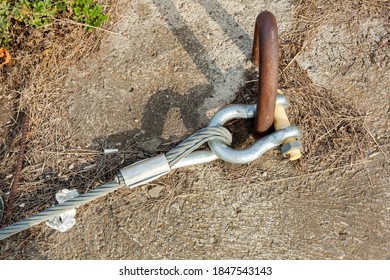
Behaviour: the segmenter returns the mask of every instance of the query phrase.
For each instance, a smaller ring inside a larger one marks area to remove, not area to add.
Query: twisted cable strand
[[[32,216],[15,223],[7,227],[0,229],[0,241],[6,238],[29,228],[33,226],[41,223],[61,214],[66,211],[76,208],[100,197],[104,196],[118,189],[124,185],[114,181],[99,186],[94,189],[89,191],[86,193],[76,197],[68,200],[61,204],[58,204]]]
[[[171,167],[172,167],[180,160],[185,157],[205,143],[211,140],[218,140],[230,145],[232,141],[232,136],[230,132],[225,128],[221,126],[216,127],[206,127],[198,131],[185,140],[166,154],[166,157]]]
[[[58,204],[32,216],[15,223],[7,227],[0,229],[0,241],[15,234],[39,224],[52,218],[58,216],[64,212],[78,207],[98,198],[106,195],[124,186],[123,182],[117,182],[113,181],[99,186],[94,189],[72,199],[67,200],[64,203]],[[229,145],[231,145],[232,137],[229,131],[221,126],[219,127],[207,127],[200,130],[192,135],[166,154],[166,157],[171,167],[176,164],[176,163],[206,142],[212,140],[219,140]]]

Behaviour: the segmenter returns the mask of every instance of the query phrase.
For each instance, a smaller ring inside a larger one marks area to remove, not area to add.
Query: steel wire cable
[[[49,208],[28,218],[24,219],[9,226],[0,229],[0,241],[15,234],[39,224],[52,218],[58,216],[64,212],[78,207],[110,193],[126,185],[121,181],[118,182],[114,181],[101,185],[90,191]],[[209,140],[219,140],[230,145],[232,137],[229,131],[223,127],[207,127],[200,130],[189,137],[176,147],[166,154],[168,162],[171,167],[191,153],[193,151]]]
[[[221,141],[226,144],[230,145],[232,141],[232,136],[230,132],[225,128],[221,126],[217,126],[215,127],[206,127],[198,131],[185,140],[166,154],[166,157],[171,167],[172,167],[178,162],[185,157],[205,143],[212,140],[217,141]]]
[[[68,200],[63,203],[55,205],[45,210],[30,217],[10,225],[10,226],[0,229],[0,240],[4,239],[15,234],[32,227],[50,219],[61,214],[66,211],[73,209],[92,201],[98,198],[106,195],[118,189],[125,184],[113,181],[99,186],[94,189],[89,191],[84,194]]]

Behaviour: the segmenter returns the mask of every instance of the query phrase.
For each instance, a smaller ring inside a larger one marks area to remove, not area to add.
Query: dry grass
[[[60,189],[66,187],[84,186],[84,190],[94,186],[102,179],[110,175],[129,155],[116,157],[103,156],[98,152],[91,150],[83,150],[78,145],[67,108],[68,104],[68,94],[63,85],[68,69],[78,61],[89,56],[98,50],[100,42],[110,31],[100,28],[92,32],[86,32],[83,27],[67,21],[55,22],[48,30],[21,30],[17,41],[14,41],[11,50],[13,58],[13,65],[1,67],[1,91],[13,101],[14,116],[0,150],[0,194],[6,197],[13,179],[14,170],[19,149],[21,112],[28,112],[30,119],[25,157],[25,161],[20,184],[17,191],[14,212],[6,224],[11,223],[47,207],[54,203],[53,194]],[[110,28],[114,23],[117,16],[117,5],[111,5],[110,12],[111,20],[104,28]],[[22,209],[19,205],[25,205]]]
[[[280,86],[289,97],[290,101],[294,104],[299,104],[299,106],[292,106],[289,110],[292,122],[302,127],[305,133],[303,144],[305,148],[305,158],[301,161],[302,165],[308,164],[312,166],[314,164],[321,168],[332,168],[346,165],[366,157],[368,148],[374,144],[367,130],[364,125],[367,117],[366,113],[360,108],[346,95],[341,92],[332,91],[314,86],[304,70],[300,68],[296,60],[304,49],[309,45],[320,27],[332,24],[339,24],[359,18],[376,17],[387,18],[388,7],[385,0],[367,1],[320,1],[311,0],[307,1],[301,1],[297,8],[295,16],[296,27],[287,34],[284,34],[281,44],[280,81]]]

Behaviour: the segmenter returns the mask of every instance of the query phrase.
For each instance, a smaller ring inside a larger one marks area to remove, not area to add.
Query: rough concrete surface
[[[165,138],[180,137],[191,132],[205,124],[209,116],[220,107],[227,104],[233,100],[239,88],[245,80],[245,73],[252,65],[248,62],[251,51],[254,21],[259,11],[267,9],[276,14],[281,34],[288,29],[291,22],[294,5],[289,1],[266,1],[262,2],[248,1],[173,1],[169,0],[157,1],[132,1],[123,5],[123,18],[118,22],[113,30],[123,35],[110,35],[103,43],[99,52],[94,59],[85,61],[71,69],[67,84],[68,90],[74,94],[71,103],[71,112],[80,128],[79,135],[86,143],[109,134],[117,134],[112,138],[123,140],[122,134],[127,139],[145,139],[156,136]]]
[[[37,244],[30,244],[26,249],[25,255],[36,258],[82,259],[390,259],[390,196],[388,166],[381,152],[375,154],[370,162],[339,169],[296,176],[300,166],[283,160],[278,152],[271,152],[249,165],[237,166],[219,161],[176,171],[159,180],[135,190],[122,189],[78,210],[76,226],[62,235],[41,225],[42,235],[53,246],[46,251]],[[130,143],[151,141],[155,148],[158,143],[180,139],[202,127],[217,109],[231,102],[246,80],[247,73],[254,68],[249,60],[254,22],[259,11],[268,10],[276,15],[281,38],[293,25],[296,1],[283,0],[279,1],[134,0],[121,2],[122,17],[112,30],[121,34],[109,34],[94,58],[81,61],[69,70],[66,86],[71,96],[68,104],[82,145],[90,146],[103,139],[107,148],[126,148]],[[345,26],[324,26],[296,59],[315,84],[352,97],[355,91],[357,101],[375,117],[383,117],[379,122],[369,122],[375,140],[388,139],[388,101],[377,104],[377,100],[388,100],[389,54],[374,48],[388,33],[384,19],[365,19]],[[372,53],[359,52],[361,45]]]
[[[353,19],[351,14],[351,20],[340,25],[332,24],[322,26],[313,40],[307,43],[305,50],[297,60],[301,67],[306,70],[311,80],[317,85],[334,91],[360,103],[358,106],[365,109],[370,116],[374,116],[374,120],[370,121],[375,137],[386,136],[389,123],[388,117],[389,109],[389,89],[390,48],[381,46],[387,42],[389,35],[389,27],[385,20],[378,18]]]

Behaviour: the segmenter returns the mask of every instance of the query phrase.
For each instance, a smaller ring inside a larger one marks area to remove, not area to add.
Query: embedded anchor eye
[[[289,127],[290,123],[283,106],[278,106],[276,99],[277,93],[282,94],[278,87],[279,42],[278,30],[275,16],[271,12],[265,11],[257,16],[255,24],[254,36],[252,52],[252,60],[259,70],[258,96],[257,103],[257,108],[255,120],[255,134],[261,137],[266,135],[274,130],[280,130]],[[301,142],[296,138],[292,137],[284,140],[282,150],[283,155],[291,160],[297,160],[302,156],[301,151]]]

